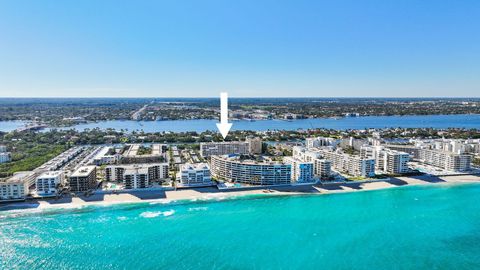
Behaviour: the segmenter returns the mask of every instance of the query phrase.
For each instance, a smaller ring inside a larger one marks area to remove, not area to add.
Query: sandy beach
[[[58,199],[50,199],[28,200],[24,202],[9,203],[0,205],[0,210],[21,209],[38,209],[61,208],[77,208],[90,205],[101,205],[105,206],[122,203],[152,202],[167,203],[172,201],[189,200],[221,200],[227,198],[258,194],[269,196],[288,195],[315,194],[321,195],[326,194],[349,192],[355,192],[373,190],[391,188],[408,185],[440,185],[462,183],[480,183],[480,175],[469,175],[437,177],[427,176],[402,177],[394,178],[387,180],[367,182],[330,183],[326,184],[309,185],[278,187],[267,187],[250,190],[220,190],[214,187],[195,188],[172,191],[153,191],[137,190],[126,193],[110,194],[96,194],[86,197],[82,196],[74,197],[69,196]]]

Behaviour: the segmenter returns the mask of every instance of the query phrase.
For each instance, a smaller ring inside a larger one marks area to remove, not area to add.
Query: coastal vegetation
[[[211,98],[147,99],[107,98],[101,99],[89,99],[0,99],[0,121],[14,120],[37,121],[56,127],[72,126],[81,122],[115,120],[142,120],[147,121],[201,119],[218,119],[219,100]],[[457,98],[443,99],[427,98],[423,99],[415,98],[302,98],[230,98],[230,117],[238,119],[295,119],[308,118],[364,116],[419,115],[458,114],[480,114],[480,99],[468,98]]]

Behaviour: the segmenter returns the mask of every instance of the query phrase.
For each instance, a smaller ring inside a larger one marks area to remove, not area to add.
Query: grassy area
[[[0,178],[9,176],[16,172],[23,171],[27,171],[32,170],[39,166],[63,152],[65,149],[65,145],[38,144],[31,143],[26,143],[17,145],[12,154],[12,162],[0,164]]]
[[[476,166],[480,166],[480,158],[474,158],[473,160],[473,164]]]
[[[142,145],[143,146],[140,146],[138,150],[137,155],[148,155],[152,154],[152,148],[148,147],[146,147]]]

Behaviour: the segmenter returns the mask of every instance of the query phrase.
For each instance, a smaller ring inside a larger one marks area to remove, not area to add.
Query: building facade
[[[212,142],[208,143],[200,143],[200,153],[202,157],[206,158],[215,155],[224,155],[237,154],[239,155],[244,154],[248,154],[250,149],[249,148],[249,143],[245,142]]]
[[[287,164],[291,165],[291,178],[292,182],[301,183],[311,183],[315,181],[314,178],[314,163],[312,162],[306,162],[293,157],[288,157],[284,158],[284,160],[285,164]]]
[[[427,148],[427,149],[417,147],[409,145],[383,145],[387,148],[407,152],[412,156],[414,160],[452,172],[466,172],[471,170],[472,156],[468,154],[460,154],[452,152]]]
[[[0,200],[6,201],[13,200],[24,200],[29,193],[29,188],[31,185],[31,178],[35,179],[34,176],[34,172],[28,171],[23,172],[18,172],[9,178],[5,179],[0,179]]]
[[[211,177],[209,165],[205,163],[197,163],[195,164],[187,163],[180,166],[179,180],[182,186],[209,185],[213,183]]]
[[[324,137],[314,137],[310,138],[306,138],[305,141],[305,145],[307,149],[324,147],[327,146],[335,146],[338,144],[338,140],[334,138]]]
[[[70,191],[75,192],[84,192],[93,189],[97,188],[96,173],[96,166],[83,166],[79,168],[68,177],[70,189]]]
[[[331,175],[331,161],[324,159],[315,159],[314,162],[314,175],[320,178],[321,179],[326,179],[330,177]]]
[[[371,158],[375,159],[375,168],[380,171],[391,174],[403,174],[409,172],[408,163],[410,160],[410,154],[403,152],[386,148],[381,146],[367,146],[369,145],[361,147],[361,156],[364,158]]]
[[[249,152],[251,154],[262,154],[262,142],[261,138],[257,137],[247,137],[246,140],[247,144],[248,142]]]
[[[123,176],[123,180],[124,188],[127,189],[139,189],[148,188],[150,184],[150,180],[151,174],[149,173],[149,169],[145,167],[133,167],[125,169]]]
[[[125,172],[128,170],[141,169],[145,169],[148,176],[149,181],[158,181],[164,179],[169,179],[169,167],[168,163],[147,163],[145,164],[138,164],[110,165],[105,168],[105,176],[107,181],[112,182],[124,182]]]
[[[42,196],[46,196],[57,195],[60,185],[63,185],[65,181],[65,176],[63,171],[50,171],[42,173],[40,176],[39,175],[36,179],[36,183],[35,187],[37,195]]]
[[[291,177],[292,165],[277,162],[248,160],[243,160],[238,156],[229,156],[225,155],[223,156],[211,156],[211,171],[212,177],[220,180],[224,180],[229,182],[249,184],[250,185],[266,185],[291,184]]]
[[[358,156],[351,155],[338,151],[319,150],[323,158],[331,161],[332,168],[340,172],[356,177],[371,177],[375,176],[375,160],[370,158],[362,158]]]

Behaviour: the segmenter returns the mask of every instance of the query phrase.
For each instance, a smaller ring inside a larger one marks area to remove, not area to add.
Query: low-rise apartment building
[[[5,179],[0,179],[0,201],[6,201],[25,200],[25,199],[29,192],[29,186],[27,178],[31,176],[32,172],[16,172],[12,177]]]
[[[213,184],[211,177],[209,165],[206,163],[194,163],[196,164],[189,163],[181,165],[179,175],[179,181],[182,186],[190,186],[209,185]]]
[[[37,195],[42,196],[48,196],[57,195],[59,190],[59,187],[65,183],[65,175],[63,171],[48,171],[41,174],[41,175],[36,178],[36,182],[35,187]]]

